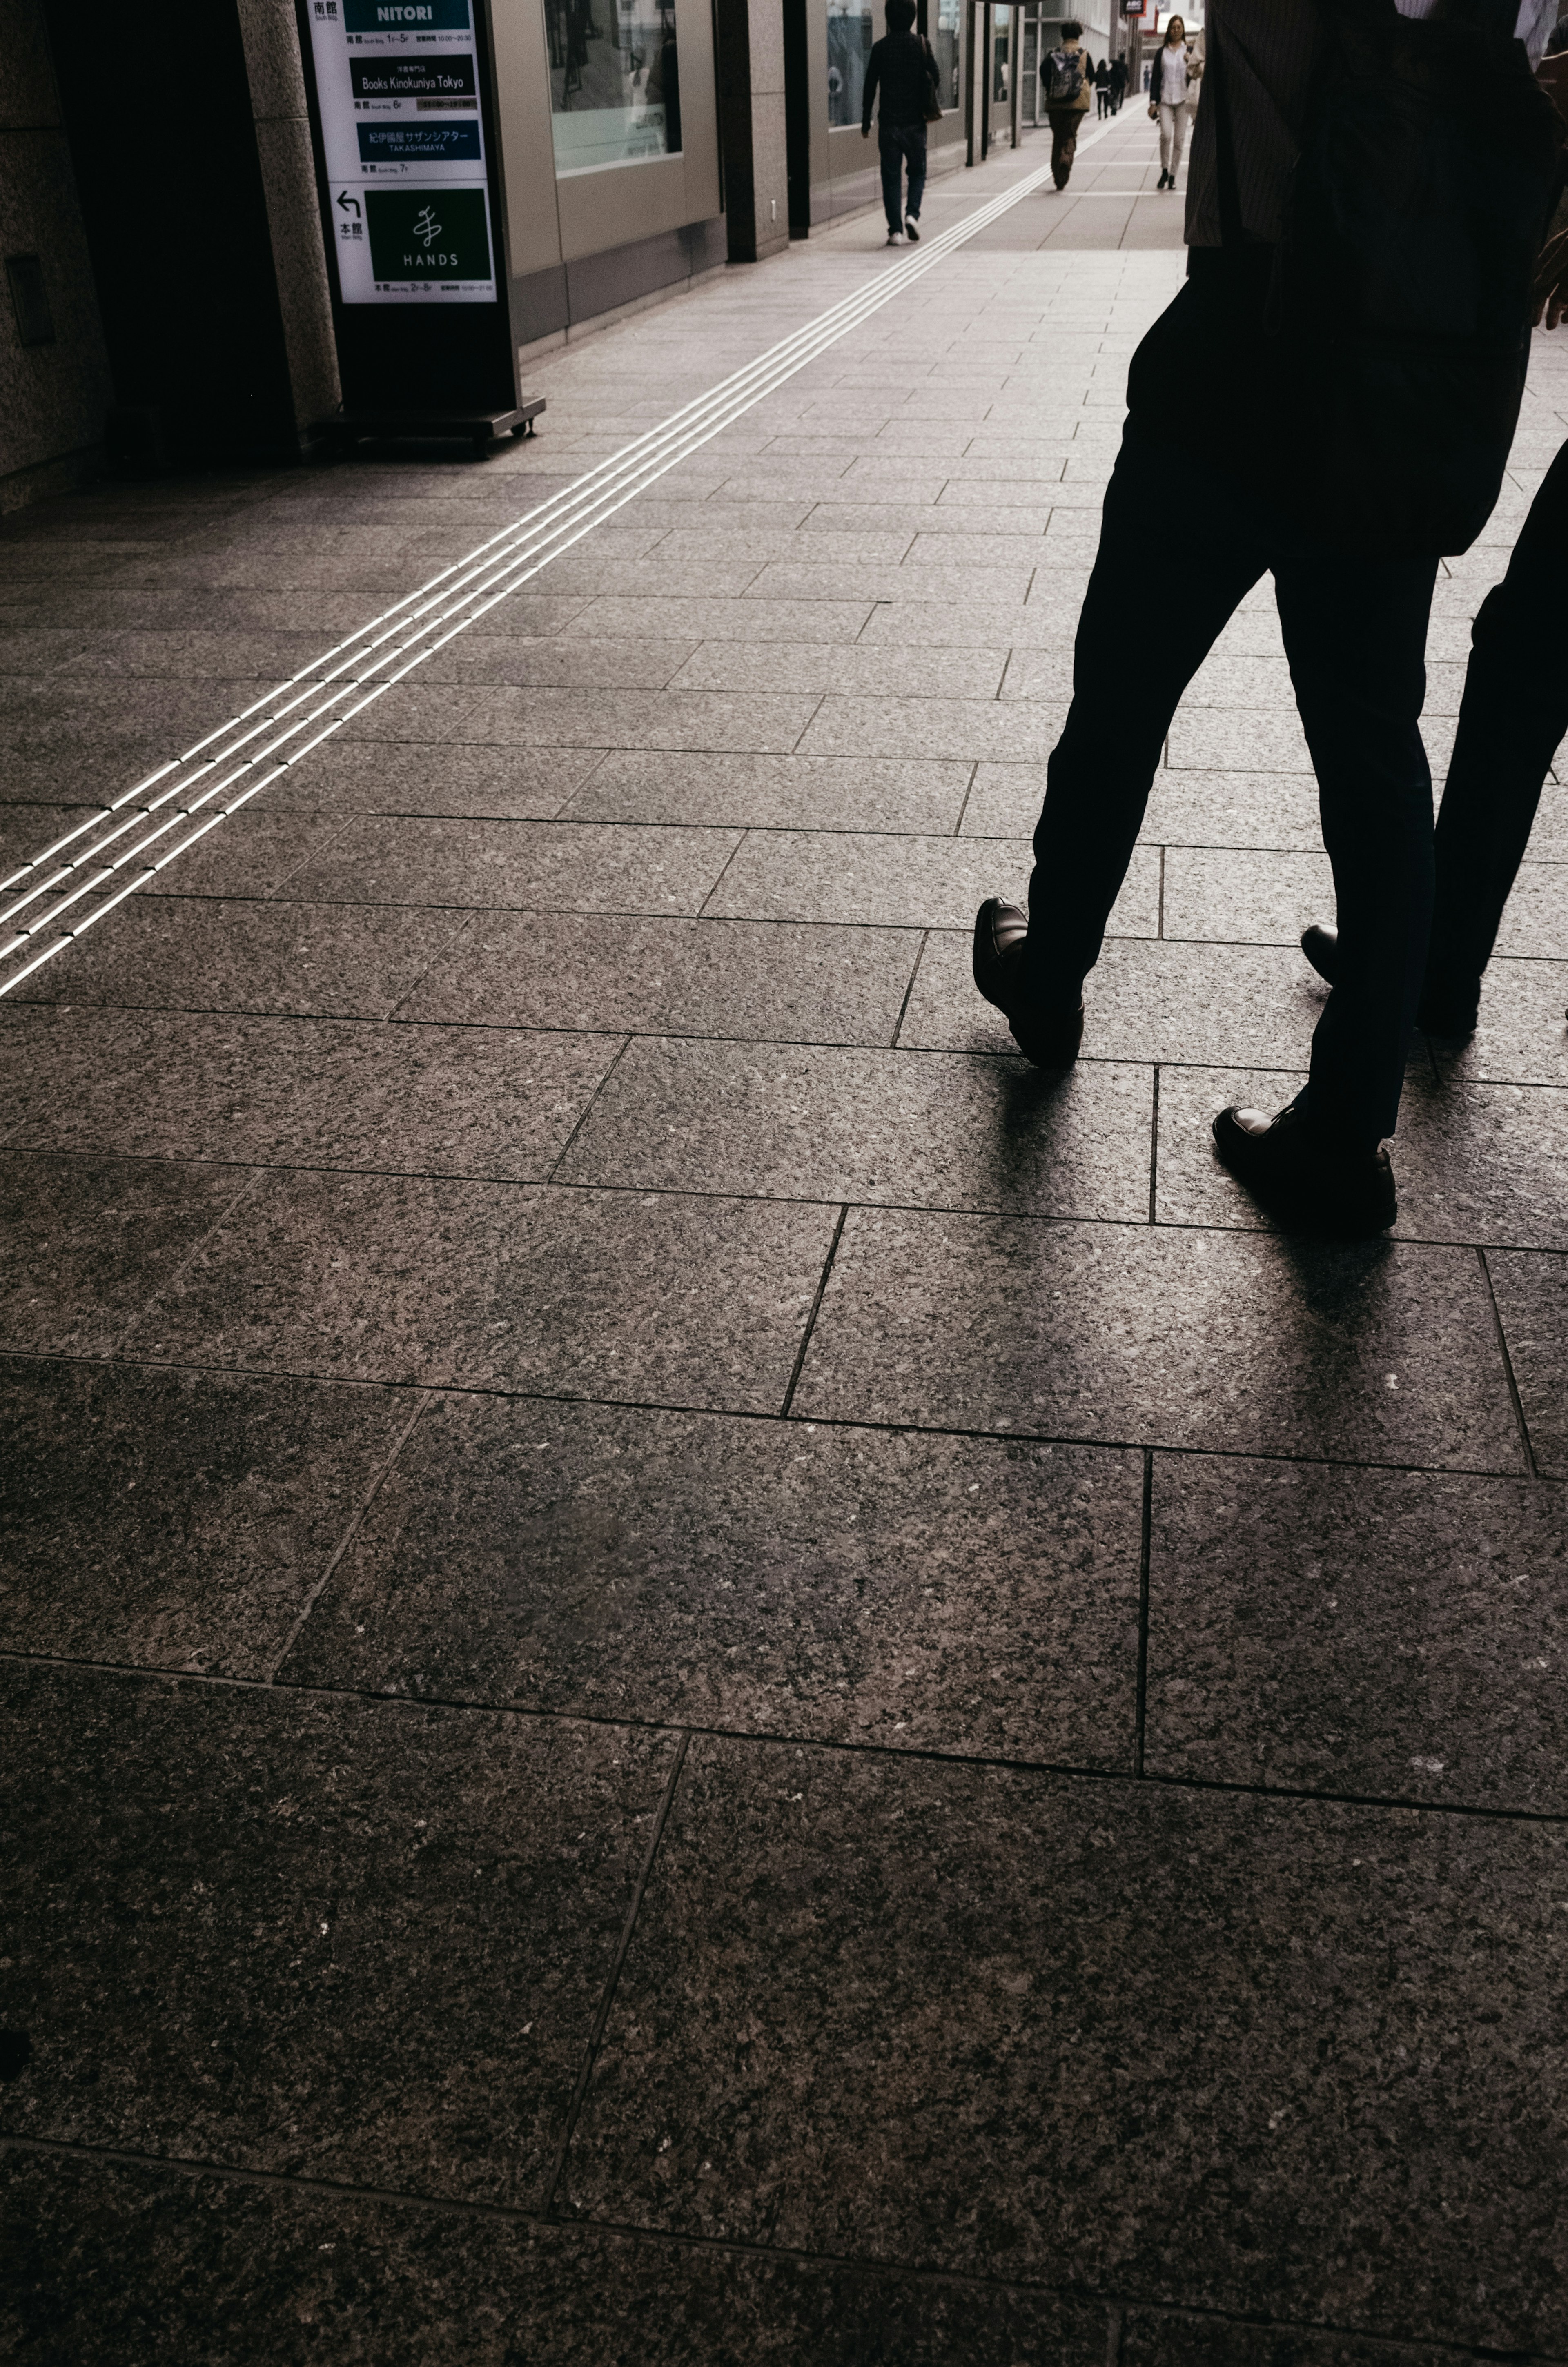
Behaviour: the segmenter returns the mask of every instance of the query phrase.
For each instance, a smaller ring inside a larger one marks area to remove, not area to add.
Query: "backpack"
[[[1528,352],[1528,304],[1533,268],[1561,179],[1561,123],[1510,30],[1465,17],[1411,19],[1364,0],[1316,0],[1335,48],[1335,73],[1324,77],[1290,182],[1266,304],[1257,398],[1271,417],[1294,507],[1318,536],[1346,547],[1422,556],[1464,551],[1476,538],[1497,500],[1520,407]],[[1221,57],[1217,51],[1217,180],[1224,245],[1243,245],[1233,141]]]
[[[1074,105],[1083,91],[1083,75],[1080,53],[1059,49],[1050,54],[1047,106],[1064,107]]]

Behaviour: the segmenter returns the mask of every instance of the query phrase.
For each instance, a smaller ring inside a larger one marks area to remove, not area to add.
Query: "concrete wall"
[[[39,0],[0,0],[0,255],[37,255],[55,334],[51,343],[23,347],[8,287],[0,280],[0,512],[80,481],[101,465],[104,424],[111,395],[108,358],[85,232]]]

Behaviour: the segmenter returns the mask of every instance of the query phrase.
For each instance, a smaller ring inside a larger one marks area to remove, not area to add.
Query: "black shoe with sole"
[[[1424,986],[1415,1022],[1421,1032],[1440,1037],[1458,1038],[1471,1035],[1479,1021],[1480,980],[1460,985],[1443,984],[1428,977]],[[1337,980],[1337,930],[1332,924],[1309,924],[1301,936],[1301,950],[1319,975],[1333,986]]]
[[[910,241],[917,243],[921,239],[916,219],[911,216],[906,218],[905,226],[906,234]]]
[[[1018,969],[1028,925],[1027,913],[1020,908],[992,897],[980,906],[973,932],[972,973],[978,991],[1006,1016],[1016,1043],[1034,1064],[1044,1069],[1066,1068],[1074,1062],[1083,1039],[1084,1013],[1082,1001],[1071,1011],[1048,1011],[1034,1003],[1020,989]]]
[[[1234,1106],[1222,1110],[1213,1121],[1212,1133],[1220,1160],[1266,1209],[1289,1229],[1346,1239],[1368,1239],[1391,1228],[1397,1218],[1397,1201],[1392,1166],[1386,1150],[1360,1150],[1323,1139],[1292,1104],[1270,1120],[1263,1112]]]

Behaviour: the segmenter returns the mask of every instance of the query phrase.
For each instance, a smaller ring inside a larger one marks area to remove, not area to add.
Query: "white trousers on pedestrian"
[[[1187,123],[1188,109],[1187,105],[1172,106],[1161,102],[1159,108],[1160,154],[1162,170],[1175,176],[1180,166]]]

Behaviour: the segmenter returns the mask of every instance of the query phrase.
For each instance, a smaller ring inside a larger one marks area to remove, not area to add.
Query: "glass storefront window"
[[[828,117],[830,127],[858,125],[860,120],[865,77],[873,38],[873,20],[870,8],[858,0],[828,0],[827,25],[828,45]]]
[[[555,164],[558,178],[679,152],[682,147],[675,0],[545,0]]]
[[[992,11],[994,28],[993,44],[994,81],[993,100],[995,105],[1006,106],[1010,98],[1011,6],[997,6]]]
[[[944,107],[952,109],[960,104],[960,0],[937,0],[936,21],[928,34],[938,68],[938,86]]]

